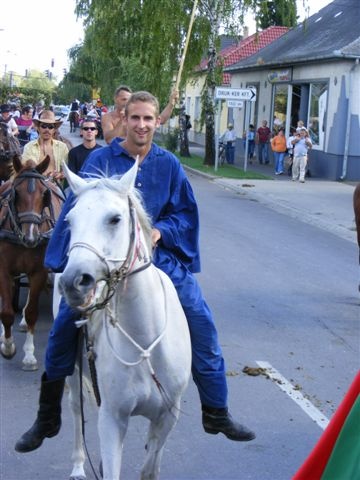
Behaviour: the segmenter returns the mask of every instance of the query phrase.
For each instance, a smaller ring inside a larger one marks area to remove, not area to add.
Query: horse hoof
[[[5,353],[2,348],[0,351],[0,352],[3,357],[4,358],[8,360],[10,360],[15,356],[16,352],[16,348],[14,347],[13,351],[9,352],[11,353]]]
[[[23,364],[22,366],[22,370],[25,371],[37,371],[38,369],[38,364],[36,363],[34,364]]]

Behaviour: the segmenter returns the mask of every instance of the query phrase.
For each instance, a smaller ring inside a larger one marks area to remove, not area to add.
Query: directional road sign
[[[228,88],[220,87],[216,87],[215,98],[218,99],[231,100],[235,100],[256,101],[256,88],[252,87],[246,89]]]

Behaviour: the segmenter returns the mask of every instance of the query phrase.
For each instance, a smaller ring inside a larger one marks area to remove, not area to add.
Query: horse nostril
[[[91,286],[95,285],[95,281],[94,277],[89,274],[83,274],[83,275],[76,277],[74,281],[74,285],[76,288],[83,287],[93,287]]]

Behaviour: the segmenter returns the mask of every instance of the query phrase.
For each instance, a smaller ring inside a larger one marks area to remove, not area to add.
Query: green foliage
[[[180,129],[177,128],[170,130],[165,134],[162,135],[162,142],[167,150],[174,153],[177,150],[179,142],[179,130]]]
[[[46,106],[48,107],[52,102],[52,92],[41,90],[43,89],[20,87],[15,87],[11,88],[8,86],[0,83],[0,103],[14,102],[19,101],[22,106],[27,105],[33,105],[40,100],[44,100]]]
[[[261,29],[265,29],[271,26],[279,26],[294,27],[297,23],[297,11],[296,0],[258,0],[257,20],[257,24]]]
[[[245,171],[235,166],[229,165],[224,165],[219,167],[217,171],[214,170],[214,166],[211,166],[204,164],[204,159],[191,153],[191,157],[182,157],[177,154],[182,164],[196,170],[216,177],[246,179],[255,179],[270,180],[273,178],[250,170]]]

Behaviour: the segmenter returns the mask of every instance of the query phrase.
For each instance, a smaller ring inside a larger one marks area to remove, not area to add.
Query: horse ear
[[[64,161],[62,163],[62,167],[64,174],[73,193],[77,196],[87,183],[86,181],[71,171],[68,167]]]
[[[45,172],[49,166],[50,161],[50,157],[51,156],[47,155],[42,162],[39,163],[36,167],[36,171],[41,174]]]
[[[121,188],[124,188],[129,192],[134,189],[134,188],[136,177],[138,170],[139,160],[139,156],[137,155],[134,165],[123,175],[119,181],[120,181]]]
[[[23,168],[23,164],[22,164],[20,156],[16,155],[13,158],[12,163],[13,161],[13,166],[15,170],[17,173]]]

